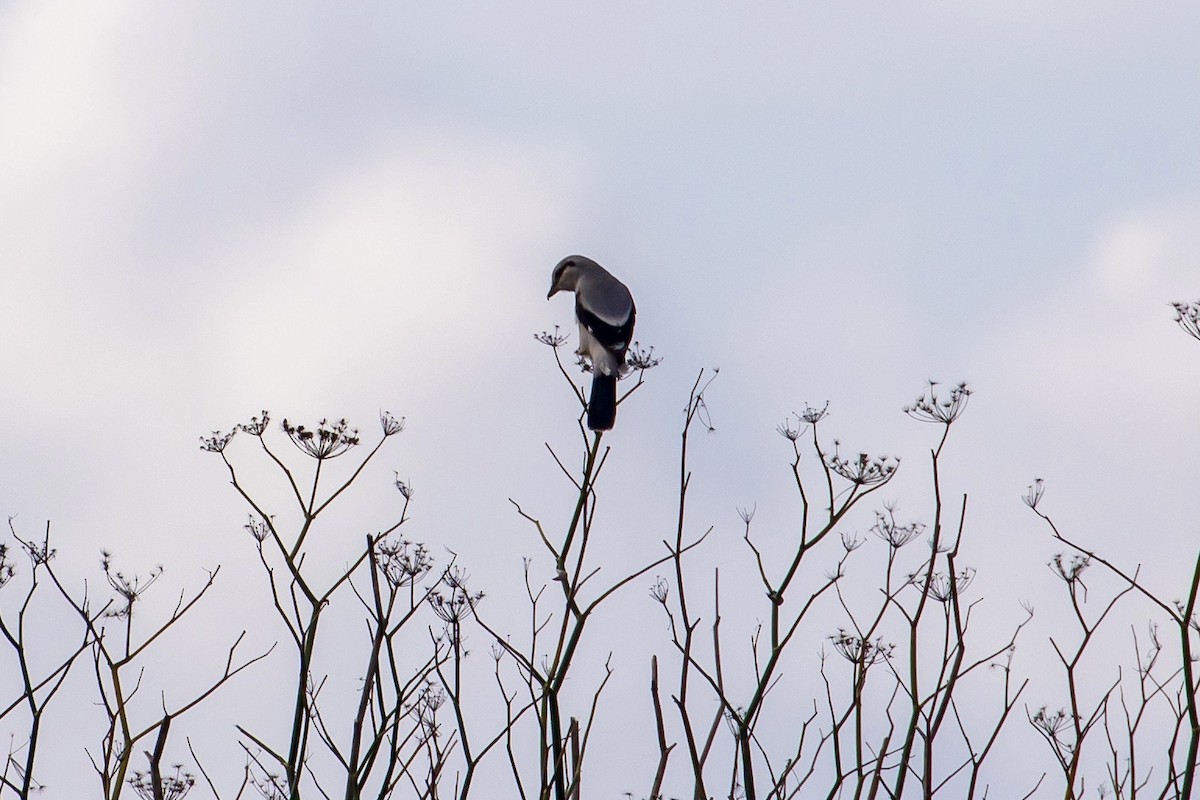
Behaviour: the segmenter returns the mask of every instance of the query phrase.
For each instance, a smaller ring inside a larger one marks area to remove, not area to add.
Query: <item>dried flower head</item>
[[[138,770],[134,771],[133,775],[128,781],[129,785],[137,795],[145,800],[155,800],[159,797],[163,800],[182,800],[188,794],[195,784],[195,776],[183,770],[183,765],[175,764],[173,774],[161,775],[157,787],[151,772]]]
[[[1048,565],[1056,574],[1068,584],[1080,582],[1082,573],[1090,566],[1091,560],[1089,556],[1075,554],[1068,561],[1062,553],[1056,553]]]
[[[123,602],[105,613],[107,617],[124,618],[130,616],[135,602],[158,580],[164,570],[162,565],[156,565],[147,578],[136,575],[129,576],[118,570],[112,568],[112,552],[101,550],[101,565],[107,581]]]
[[[669,595],[669,584],[663,577],[656,577],[654,584],[650,587],[650,596],[656,601],[661,604],[665,604]]]
[[[250,421],[239,425],[238,428],[247,433],[256,437],[261,437],[267,429],[270,421],[270,416],[267,410],[261,411],[261,417],[257,416],[251,417]]]
[[[376,546],[381,571],[389,584],[394,587],[411,586],[424,577],[432,568],[434,561],[424,544],[401,539],[392,541],[382,539]]]
[[[1038,506],[1044,493],[1045,488],[1043,479],[1037,478],[1032,484],[1028,486],[1025,494],[1022,499],[1030,508],[1036,511]]]
[[[827,402],[819,409],[810,406],[806,403],[804,412],[799,415],[805,422],[811,425],[815,425],[828,414],[829,401],[825,401]]]
[[[969,397],[972,393],[965,382],[961,382],[951,389],[948,398],[938,396],[936,388],[939,384],[931,379],[927,392],[917,398],[912,405],[903,407],[903,412],[917,420],[948,425],[957,419],[965,410]]]
[[[1172,302],[1172,305],[1176,313],[1175,322],[1189,335],[1200,341],[1200,299],[1193,303]]]
[[[899,459],[885,455],[873,457],[866,453],[860,453],[854,458],[843,458],[838,451],[838,446],[835,441],[835,451],[826,457],[826,462],[831,470],[846,480],[857,486],[871,487],[882,485],[892,478],[899,464]]]
[[[417,692],[416,698],[412,701],[404,704],[405,711],[418,723],[423,737],[428,740],[437,737],[439,725],[437,718],[438,711],[447,699],[444,689],[428,680]]]
[[[977,570],[967,567],[958,571],[952,578],[946,573],[936,572],[931,575],[926,572],[920,572],[909,578],[912,584],[939,602],[945,603],[962,594],[973,581]]]
[[[358,430],[350,427],[348,422],[344,419],[331,423],[324,419],[320,420],[316,431],[309,430],[304,425],[294,426],[284,419],[281,427],[297,447],[311,457],[318,460],[331,459],[343,454],[359,443]]]
[[[919,537],[925,531],[925,524],[918,522],[914,522],[904,525],[898,523],[895,516],[895,505],[888,505],[883,512],[875,511],[876,523],[871,527],[871,532],[888,543],[892,549],[899,549]]]
[[[237,432],[236,428],[227,433],[223,433],[219,431],[213,431],[210,436],[200,436],[201,448],[207,452],[222,453]]]
[[[546,345],[556,349],[566,343],[569,338],[566,334],[560,333],[559,326],[555,326],[553,334],[544,331],[540,333],[535,333],[534,338],[538,341]]]
[[[400,479],[397,472],[395,473],[394,484],[396,488],[405,500],[411,500],[414,493],[414,490],[410,482]]]
[[[632,371],[642,372],[657,367],[662,361],[662,357],[654,357],[654,347],[651,346],[647,349],[643,349],[638,341],[634,341],[628,350],[626,356],[626,366]]]
[[[264,800],[287,800],[289,794],[279,773],[275,772],[268,772],[259,767],[247,770],[246,777],[249,785],[253,786]]]
[[[35,566],[50,563],[58,553],[58,549],[50,547],[50,539],[44,539],[40,542],[32,541],[27,542],[21,541],[20,546]]]
[[[435,614],[450,625],[457,625],[469,616],[474,608],[485,596],[483,592],[471,593],[467,586],[468,574],[456,567],[447,571],[440,582],[444,588],[431,592],[429,602]]]
[[[15,565],[8,556],[8,545],[5,543],[0,543],[0,587],[5,585],[16,575]]]
[[[1030,719],[1031,724],[1052,742],[1057,742],[1059,734],[1068,727],[1071,718],[1064,708],[1053,712],[1048,712],[1048,708],[1044,706],[1034,713]]]
[[[270,535],[270,523],[265,519],[253,515],[249,515],[248,522],[244,527],[257,542],[261,543]]]
[[[803,412],[799,413],[793,412],[794,423],[789,419],[778,425],[776,429],[781,435],[793,442],[797,441],[806,430],[805,425],[814,426],[828,414],[828,401],[819,409],[806,404]]]
[[[871,640],[849,633],[843,629],[839,628],[838,633],[828,637],[835,650],[848,661],[865,668],[890,658],[895,648],[894,644],[883,642],[881,637]]]
[[[589,374],[593,372],[593,366],[590,360],[580,353],[576,352],[575,354],[576,358],[576,366],[584,373]]]
[[[381,411],[380,416],[380,422],[384,437],[389,437],[403,431],[405,427],[406,418],[402,417],[398,419],[386,411]]]
[[[799,426],[793,426],[790,420],[786,420],[775,427],[777,431],[781,436],[793,442],[797,441],[803,432],[803,428]]]

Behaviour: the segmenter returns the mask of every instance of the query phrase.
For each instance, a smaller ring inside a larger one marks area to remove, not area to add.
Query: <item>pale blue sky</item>
[[[894,493],[918,517],[930,431],[898,414],[928,379],[969,380],[978,392],[954,450],[954,492],[971,492],[980,583],[1002,605],[1047,576],[1042,565],[1054,550],[1017,499],[1033,476],[1048,479],[1047,502],[1098,544],[1119,553],[1135,534],[1149,573],[1168,584],[1196,536],[1197,346],[1173,327],[1168,301],[1200,298],[1200,10],[1180,3],[904,2],[871,9],[812,3],[501,4],[322,7],[306,4],[13,2],[0,6],[0,365],[7,425],[0,460],[0,509],[28,533],[52,519],[62,549],[83,571],[106,545],[140,569],[164,560],[176,585],[197,585],[199,568],[246,558],[241,508],[196,437],[269,407],[278,417],[348,416],[369,431],[380,407],[408,417],[410,426],[387,463],[419,487],[412,535],[455,548],[495,597],[537,545],[506,501],[537,499],[557,477],[541,443],[570,447],[575,411],[534,332],[570,323],[570,303],[543,300],[553,263],[572,251],[592,255],[631,286],[639,306],[638,336],[666,359],[619,418],[610,473],[614,538],[637,554],[663,535],[680,410],[697,369],[720,366],[710,399],[718,432],[698,449],[696,525],[717,525],[714,552],[741,559],[735,507],[759,504],[762,525],[785,529],[794,509],[777,422],[806,403],[832,402],[831,429],[852,447],[903,454],[909,463]],[[627,668],[632,695],[641,698],[641,654]]]

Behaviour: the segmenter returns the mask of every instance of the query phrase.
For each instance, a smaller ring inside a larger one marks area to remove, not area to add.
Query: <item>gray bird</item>
[[[587,423],[590,430],[609,430],[615,425],[617,382],[624,365],[626,352],[631,340],[635,323],[636,309],[629,289],[597,263],[583,256],[571,255],[559,262],[554,269],[548,299],[561,290],[575,292],[575,314],[579,327],[579,346],[576,353],[589,359],[594,370],[587,412]]]

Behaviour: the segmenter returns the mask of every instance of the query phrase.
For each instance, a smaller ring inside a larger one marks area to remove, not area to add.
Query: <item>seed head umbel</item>
[[[263,410],[260,416],[253,416],[248,423],[244,423],[238,426],[239,429],[253,436],[261,438],[267,429],[270,421],[270,416],[267,410]]]
[[[919,573],[911,579],[912,584],[920,590],[939,602],[945,603],[962,594],[973,581],[977,570],[973,568],[968,567],[960,570],[952,576],[942,572],[936,572],[930,575],[924,572]]]
[[[247,524],[243,527],[257,542],[261,543],[270,535],[270,526],[267,520],[250,514]]]
[[[797,441],[806,430],[805,425],[814,426],[827,416],[829,404],[828,400],[821,408],[815,408],[807,404],[803,412],[797,413],[793,412],[794,422],[790,419],[779,424],[776,429],[781,435],[793,442]]]
[[[1090,556],[1080,555],[1072,555],[1069,560],[1061,553],[1056,553],[1048,565],[1066,584],[1074,584],[1081,581],[1082,574],[1091,564]]]
[[[469,576],[460,568],[453,568],[446,573],[442,580],[443,589],[436,590],[430,594],[430,605],[435,614],[448,624],[455,625],[466,619],[471,613],[473,609],[484,597],[484,592],[470,592],[466,584]]]
[[[1173,302],[1172,305],[1176,313],[1175,321],[1186,334],[1200,341],[1200,299],[1192,303]]]
[[[156,787],[153,774],[148,771],[136,770],[128,781],[130,787],[134,793],[144,800],[154,800],[160,797],[164,800],[182,800],[188,794],[195,784],[195,776],[185,771],[182,765],[175,764],[173,773],[162,775]]]
[[[1044,480],[1040,478],[1036,478],[1034,482],[1028,486],[1025,494],[1022,498],[1026,505],[1036,511],[1043,495],[1045,490]]]
[[[662,358],[654,356],[654,347],[642,348],[639,342],[634,341],[628,350],[626,356],[626,365],[630,371],[643,372],[656,367],[662,362]]]
[[[130,617],[134,604],[158,579],[164,571],[163,565],[156,565],[147,578],[135,574],[130,576],[112,567],[112,552],[101,550],[101,565],[107,581],[123,602],[106,612],[105,616],[120,618]]]
[[[1070,721],[1071,717],[1063,708],[1053,712],[1049,712],[1046,706],[1042,706],[1030,719],[1031,723],[1045,736],[1053,742],[1057,742],[1059,734],[1066,729]]]
[[[802,427],[792,425],[788,419],[776,426],[777,432],[782,436],[793,442],[797,441],[803,431]]]
[[[556,349],[566,343],[569,337],[565,334],[561,333],[559,327],[555,326],[553,334],[545,331],[535,334],[534,338],[543,344]]]
[[[380,413],[380,422],[384,437],[390,437],[404,431],[406,420],[403,416],[398,419],[385,410]]]
[[[904,412],[916,420],[950,425],[965,411],[969,397],[972,393],[965,382],[961,382],[951,389],[948,396],[938,396],[938,382],[930,380],[928,384],[928,390],[916,399],[912,405],[903,407]]]
[[[837,450],[835,442],[835,451],[826,457],[826,463],[832,471],[856,486],[867,487],[879,486],[891,479],[899,465],[899,459],[889,456],[872,456],[864,452],[852,458],[843,458]]]
[[[925,525],[919,522],[913,522],[903,525],[897,522],[895,515],[895,505],[885,507],[883,512],[875,511],[876,522],[870,530],[893,549],[898,549],[906,545],[921,535],[925,529]]]
[[[49,547],[48,540],[44,540],[40,543],[32,541],[23,543],[23,548],[31,560],[35,564],[44,564],[48,563],[55,558],[57,552],[56,548]]]
[[[381,570],[390,585],[397,588],[411,586],[421,580],[432,568],[434,561],[424,544],[401,540],[381,540],[376,547]]]
[[[6,585],[16,574],[15,566],[8,556],[8,545],[4,543],[0,543],[0,587]]]
[[[838,633],[828,637],[835,650],[848,661],[865,668],[890,658],[895,648],[894,644],[883,642],[881,637],[871,640],[849,633],[843,629],[839,629]]]
[[[303,425],[294,426],[285,418],[282,422],[282,428],[298,449],[315,459],[322,460],[332,459],[345,453],[359,443],[358,430],[350,427],[348,422],[344,419],[331,423],[324,419],[320,420],[315,431],[308,429]]]
[[[818,409],[806,404],[805,409],[799,416],[810,425],[815,425],[827,415],[829,404],[828,400],[822,407]]]
[[[650,596],[657,602],[661,604],[665,604],[669,595],[669,584],[663,577],[656,577],[655,581],[650,590]]]
[[[222,453],[237,432],[236,428],[227,433],[223,433],[219,431],[213,431],[210,436],[200,436],[201,449],[214,453]]]

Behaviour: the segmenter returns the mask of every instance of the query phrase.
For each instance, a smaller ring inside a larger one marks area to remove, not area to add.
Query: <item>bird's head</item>
[[[573,255],[562,259],[555,267],[552,274],[551,286],[547,296],[547,300],[559,291],[574,291],[577,287],[580,271],[593,262],[583,256]]]

